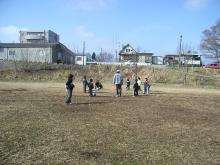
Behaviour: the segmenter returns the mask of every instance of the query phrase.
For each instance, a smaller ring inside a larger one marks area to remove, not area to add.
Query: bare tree
[[[220,55],[218,55],[220,48],[220,20],[218,21],[217,21],[216,25],[213,26],[209,29],[207,29],[203,31],[203,35],[202,40],[200,45],[201,49],[207,51],[205,52],[209,52],[212,56],[215,56],[218,63],[219,63],[219,59],[218,56]]]
[[[106,52],[101,52],[96,58],[97,61],[102,62],[112,62],[114,59],[114,55],[110,53]]]

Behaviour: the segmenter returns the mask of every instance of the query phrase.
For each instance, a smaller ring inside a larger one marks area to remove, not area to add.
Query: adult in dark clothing
[[[134,92],[134,96],[138,96],[139,85],[138,84],[138,80],[136,78],[134,85],[133,86]]]
[[[92,91],[94,88],[93,79],[90,79],[89,86],[88,84],[89,88],[89,96],[92,96]]]
[[[73,83],[74,76],[71,74],[69,74],[68,79],[66,83],[67,98],[66,103],[68,104],[72,104],[71,101],[73,88],[75,87]]]

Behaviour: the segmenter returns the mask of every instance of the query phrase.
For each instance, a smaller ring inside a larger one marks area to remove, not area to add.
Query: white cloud
[[[107,7],[115,0],[69,0],[70,3],[68,4],[74,7],[73,8],[86,11],[91,11],[99,9],[102,9]]]
[[[11,25],[9,26],[4,26],[0,27],[0,41],[3,42],[19,42],[19,30],[27,30],[23,28],[21,29],[18,28],[18,27]]]
[[[208,3],[209,5],[210,0],[185,0],[184,7],[188,9],[202,9],[206,7],[207,7]]]

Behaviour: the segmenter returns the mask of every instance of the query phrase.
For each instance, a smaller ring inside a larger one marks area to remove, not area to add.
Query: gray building
[[[60,43],[0,43],[0,60],[12,60],[19,61],[38,62],[55,63],[74,64],[75,62],[75,54],[64,45]]]
[[[57,34],[54,32],[50,30],[41,30],[35,31],[37,30],[33,31],[29,30],[27,31],[19,31],[20,35],[20,43],[54,43],[59,42],[59,38],[58,34]]]
[[[59,42],[59,36],[55,33],[50,30],[44,30],[40,31],[20,31],[20,43],[0,43],[0,60],[12,60],[19,61],[38,62],[55,63],[74,64],[75,62],[75,54],[64,45],[63,44]]]

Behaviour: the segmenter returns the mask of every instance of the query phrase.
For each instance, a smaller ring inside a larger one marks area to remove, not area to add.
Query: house
[[[0,60],[10,60],[21,61],[36,62],[57,63],[70,64],[74,64],[75,62],[75,54],[64,45],[63,44],[59,42],[59,36],[55,33],[49,30],[44,30],[38,31],[40,30],[36,31],[20,31],[20,43],[0,43]]]
[[[96,61],[92,59],[91,55],[89,53],[84,55],[83,54],[79,54],[79,53],[75,55],[75,64],[82,65],[83,65],[97,64],[97,62]]]
[[[164,56],[164,64],[171,66],[178,65],[180,61],[180,63],[181,65],[186,66],[201,66],[202,64],[201,59],[201,55],[194,53],[189,53],[185,54],[180,54],[182,55],[176,54],[168,54]]]
[[[152,59],[153,53],[139,52],[136,51],[131,45],[127,44],[128,45],[125,45],[119,53],[120,59],[121,62],[132,61],[139,63],[150,64],[152,64]]]

